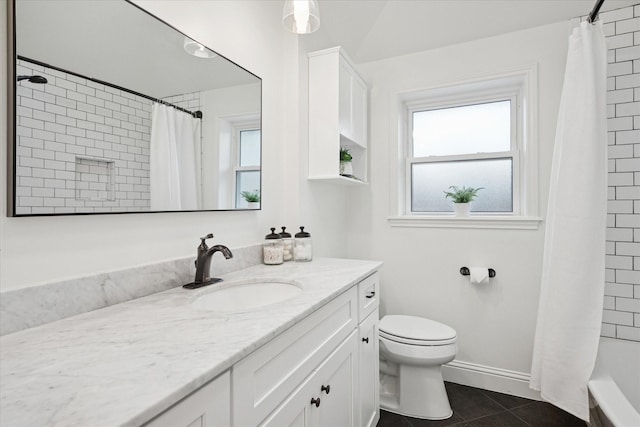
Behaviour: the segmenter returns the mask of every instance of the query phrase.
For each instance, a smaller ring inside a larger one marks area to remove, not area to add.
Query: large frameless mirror
[[[10,148],[9,203],[12,216],[69,214],[259,209],[261,190],[261,79],[134,5],[126,0],[14,0],[12,4],[14,37],[15,76],[13,144]]]

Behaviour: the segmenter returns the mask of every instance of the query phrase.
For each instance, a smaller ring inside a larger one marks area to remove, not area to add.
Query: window
[[[410,120],[408,170],[410,174],[410,201],[409,211],[413,213],[441,213],[453,211],[452,202],[444,197],[443,191],[453,185],[458,186],[483,187],[478,197],[471,206],[473,212],[514,213],[514,169],[517,170],[518,152],[516,133],[517,127],[517,95],[507,97],[478,101],[474,103],[431,108],[415,106],[409,110]]]
[[[241,194],[243,191],[253,192],[257,190],[260,194],[260,172],[261,150],[261,132],[258,126],[254,124],[234,125],[235,147],[235,165],[233,169],[235,194],[235,208],[245,208],[249,206]]]
[[[397,164],[393,159],[392,167],[398,171],[398,215],[390,218],[391,226],[422,226],[514,228],[537,228],[540,219],[534,216],[537,212],[537,152],[533,142],[535,135],[535,66],[509,75],[413,92],[399,94],[398,112],[400,119],[397,123],[400,147]],[[453,204],[443,193],[451,186],[483,187],[471,206],[472,217],[463,219],[453,217]]]

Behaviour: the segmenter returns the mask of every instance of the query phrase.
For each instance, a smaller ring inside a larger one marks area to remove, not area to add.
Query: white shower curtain
[[[601,21],[591,24],[583,22],[570,36],[564,83],[557,124],[546,227],[541,287],[530,386],[539,391],[544,399],[584,420],[588,419],[588,395],[587,384],[595,362],[601,326],[604,292],[605,270],[605,244],[607,181],[606,86],[607,51]]]
[[[184,210],[194,210],[200,208],[199,193],[200,121],[188,114],[171,107],[154,102],[153,108],[150,151],[150,175],[151,209],[155,211]]]

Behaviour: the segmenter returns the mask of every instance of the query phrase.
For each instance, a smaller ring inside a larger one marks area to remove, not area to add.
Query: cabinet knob
[[[364,337],[363,339],[362,337],[362,341],[366,343],[369,343],[369,339],[368,337]]]
[[[322,391],[326,392],[327,396],[330,392],[330,385],[324,386],[323,384],[321,387],[321,391]]]
[[[312,398],[311,400],[311,404],[316,406],[317,407],[321,406],[320,405],[320,398]]]
[[[375,295],[375,291],[370,292],[368,295],[366,295],[367,300],[368,299],[370,299],[374,297]]]

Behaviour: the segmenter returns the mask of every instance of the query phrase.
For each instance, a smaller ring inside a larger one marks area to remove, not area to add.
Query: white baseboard
[[[527,373],[518,372],[466,362],[455,360],[447,364],[443,365],[442,371],[444,380],[458,384],[470,386],[535,400],[542,400],[540,393],[529,388],[529,383],[530,375]]]

